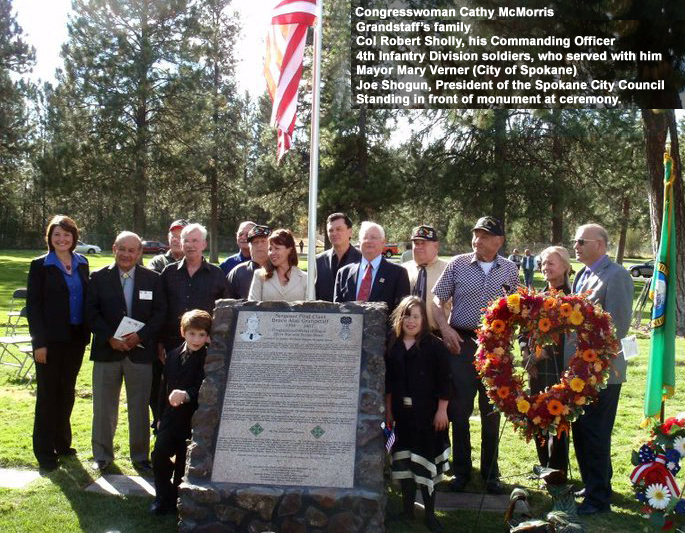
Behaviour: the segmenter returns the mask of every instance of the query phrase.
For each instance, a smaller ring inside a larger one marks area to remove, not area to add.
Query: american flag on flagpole
[[[297,97],[298,87],[302,72],[302,65],[307,32],[307,28],[316,23],[317,0],[276,0],[273,10],[271,24],[267,38],[267,46],[265,60],[265,73],[268,90],[273,103],[271,125],[278,128],[278,161],[289,150],[296,119]]]

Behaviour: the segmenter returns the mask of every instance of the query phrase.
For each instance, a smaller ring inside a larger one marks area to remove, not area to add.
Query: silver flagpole
[[[319,149],[319,119],[320,97],[320,72],[322,41],[322,22],[323,0],[319,0],[317,4],[317,20],[314,29],[312,83],[312,96],[311,133],[310,158],[309,199],[308,216],[308,261],[307,300],[315,300],[316,259],[316,226],[318,183]]]

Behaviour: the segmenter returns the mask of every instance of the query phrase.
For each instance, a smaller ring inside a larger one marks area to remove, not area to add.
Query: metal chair
[[[8,335],[14,335],[21,321],[27,317],[25,307],[25,303],[27,296],[27,288],[20,288],[14,290],[9,308],[5,334]],[[22,307],[21,309],[17,309],[21,302]]]

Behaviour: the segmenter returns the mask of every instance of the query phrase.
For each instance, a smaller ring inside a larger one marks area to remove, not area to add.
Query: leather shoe
[[[142,461],[135,461],[133,462],[133,466],[137,471],[144,472],[148,472],[152,471],[152,465],[150,461],[148,460],[144,460]]]
[[[58,451],[57,454],[59,456],[76,456],[77,452],[75,448],[67,448],[66,450]]]
[[[438,520],[434,514],[429,514],[425,516],[424,522],[426,526],[431,532],[436,533],[442,533],[444,529],[442,525]]]
[[[498,479],[493,479],[486,482],[486,490],[489,494],[498,495],[507,494],[508,490],[504,484]]]
[[[149,508],[149,513],[159,516],[169,514],[175,511],[174,506],[165,505],[162,501],[155,499]]]
[[[59,465],[57,461],[55,460],[53,461],[49,461],[43,462],[39,464],[39,473],[43,475],[46,474],[50,473],[58,469]]]
[[[609,505],[598,507],[592,504],[587,501],[584,501],[578,506],[577,511],[578,515],[589,515],[606,512],[610,511],[610,507]]]
[[[111,464],[110,462],[103,460],[97,460],[92,463],[92,468],[101,472],[107,469]]]
[[[450,491],[455,492],[462,492],[465,488],[469,481],[469,479],[459,475],[455,475],[453,479],[449,483],[449,487]]]

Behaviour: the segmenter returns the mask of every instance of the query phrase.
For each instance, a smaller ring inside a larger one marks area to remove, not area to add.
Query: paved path
[[[38,471],[25,469],[14,469],[0,468],[0,487],[5,488],[23,488],[36,479],[41,477]]]

